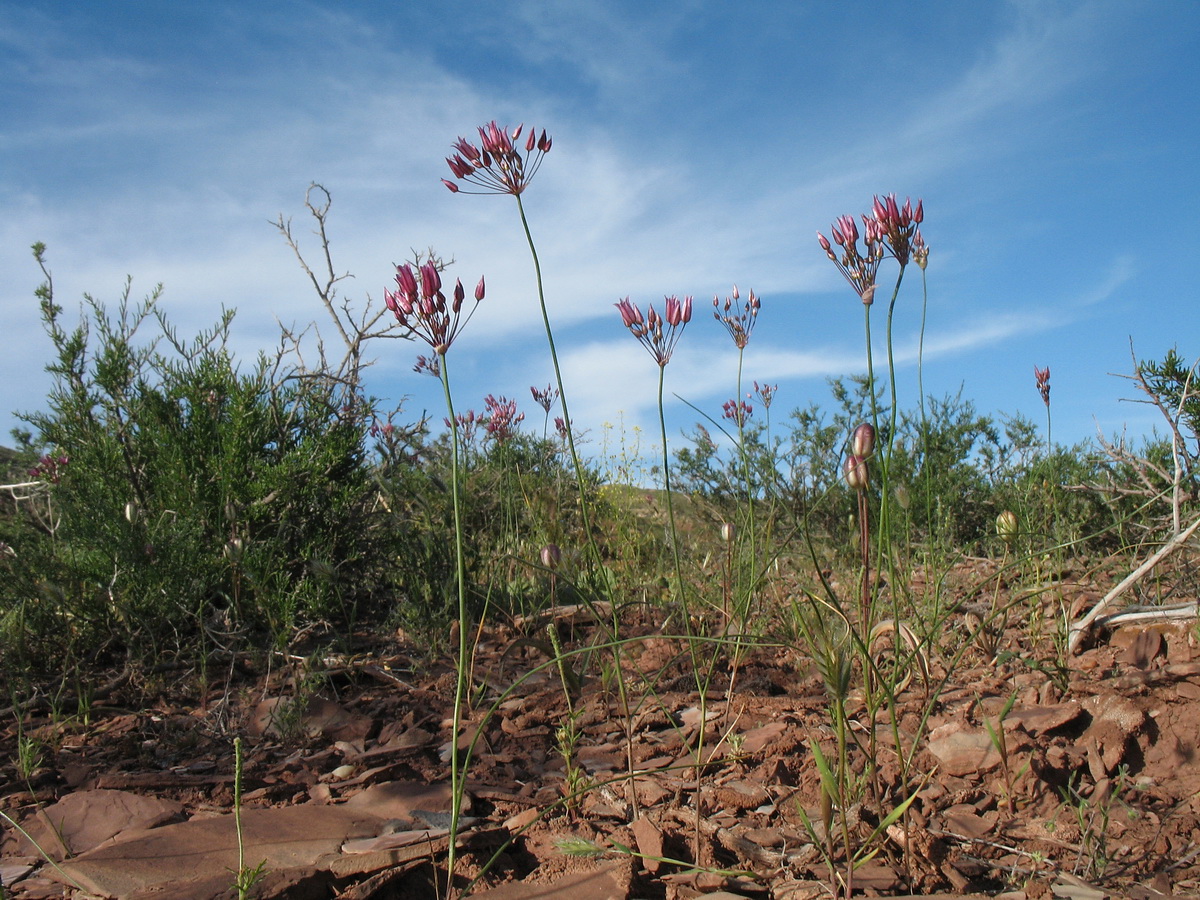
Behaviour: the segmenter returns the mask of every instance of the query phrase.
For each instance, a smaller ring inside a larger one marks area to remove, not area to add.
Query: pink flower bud
[[[417,284],[415,276],[410,266],[406,264],[397,268],[396,281],[401,293],[410,305],[417,292]]]
[[[640,310],[627,298],[614,304],[620,312],[623,322],[626,327],[631,327],[635,325],[639,325],[644,321]]]
[[[559,565],[561,561],[561,550],[556,544],[547,544],[541,548],[540,557],[543,566],[548,569],[556,569]]]
[[[482,301],[485,294],[485,285],[484,278],[482,275],[479,281],[475,288],[474,294],[476,301]]]
[[[459,189],[456,184],[446,179],[442,179],[443,184],[453,193],[458,193]]]
[[[422,291],[426,297],[432,297],[440,291],[441,287],[441,279],[436,267],[430,261],[421,266],[421,277]]]
[[[854,455],[849,455],[843,465],[843,473],[848,486],[856,491],[863,491],[869,486],[869,474],[866,460]]]
[[[465,298],[465,292],[460,279],[456,279],[456,283],[453,293],[453,311],[456,312],[460,311],[463,302]]]
[[[876,435],[875,429],[871,423],[862,423],[853,431],[852,450],[853,455],[863,458],[869,457],[873,453]]]

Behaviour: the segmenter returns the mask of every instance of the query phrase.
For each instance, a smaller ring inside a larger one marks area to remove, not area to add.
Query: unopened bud
[[[543,566],[548,569],[556,569],[561,561],[561,550],[556,544],[547,544],[541,548],[540,557]]]
[[[867,460],[855,455],[849,455],[843,465],[843,473],[849,487],[857,491],[863,491],[869,486],[869,477]]]
[[[136,503],[130,501],[125,504],[124,511],[124,515],[127,521],[132,524],[137,522],[140,517],[139,509]]]
[[[720,534],[722,541],[730,545],[734,540],[736,533],[736,529],[734,524],[730,522],[723,522],[720,527]]]
[[[1019,524],[1016,515],[1010,510],[1005,510],[998,515],[996,519],[996,527],[998,535],[1009,549],[1014,545],[1019,529]]]
[[[862,423],[854,430],[852,440],[852,451],[853,455],[864,458],[871,456],[874,450],[876,435],[875,427],[869,423]]]

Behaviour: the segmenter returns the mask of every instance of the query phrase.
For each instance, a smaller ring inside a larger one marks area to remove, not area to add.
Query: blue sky
[[[6,0],[0,9],[0,317],[0,434],[45,398],[49,350],[31,293],[41,279],[27,247],[46,241],[59,300],[72,311],[84,291],[113,302],[129,274],[137,297],[164,283],[164,307],[185,334],[214,322],[223,306],[236,306],[235,347],[247,359],[278,344],[278,324],[316,322],[332,337],[316,297],[270,220],[291,215],[311,255],[303,194],[313,180],[330,190],[332,251],[349,300],[377,302],[410,248],[436,247],[467,285],[486,274],[489,295],[450,353],[458,407],[482,409],[485,394],[514,396],[540,428],[528,388],[551,380],[531,266],[512,197],[451,195],[442,184],[451,143],[490,119],[547,128],[555,143],[524,200],[541,257],[573,415],[598,447],[605,422],[656,431],[654,362],[623,328],[612,303],[628,295],[642,307],[668,294],[695,295],[696,313],[667,371],[667,389],[715,416],[735,391],[736,350],[709,312],[735,283],[762,296],[762,312],[746,355],[745,379],[781,385],[771,417],[828,397],[825,377],[864,371],[862,308],[814,239],[840,214],[868,212],[873,194],[923,197],[930,258],[924,376],[927,393],[961,392],[987,414],[1020,413],[1044,421],[1032,367],[1052,367],[1054,438],[1065,442],[1161,425],[1120,374],[1131,371],[1130,340],[1140,358],[1159,358],[1171,345],[1195,359],[1200,119],[1200,4],[1178,0],[1135,2],[723,3],[441,2],[26,2]],[[419,345],[395,341],[377,344],[368,389],[442,416],[438,384],[411,371]],[[920,279],[913,268],[897,301],[896,338],[901,404],[915,406]],[[698,416],[671,398],[671,439]]]

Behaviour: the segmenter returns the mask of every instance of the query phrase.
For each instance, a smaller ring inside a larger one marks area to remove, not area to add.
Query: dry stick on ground
[[[1093,622],[1103,614],[1124,592],[1137,583],[1150,572],[1168,555],[1186,543],[1189,538],[1200,528],[1200,517],[1183,531],[1177,534],[1117,585],[1091,610],[1076,623],[1071,626],[1067,652],[1072,654],[1076,651]]]

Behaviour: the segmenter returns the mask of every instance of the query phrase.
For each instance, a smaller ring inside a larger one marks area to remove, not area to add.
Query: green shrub
[[[239,371],[227,346],[233,314],[226,310],[217,324],[188,343],[180,340],[158,306],[161,287],[136,307],[129,302],[129,283],[114,311],[87,296],[80,323],[67,328],[48,279],[38,291],[44,325],[56,352],[48,371],[55,377],[45,411],[20,416],[33,430],[18,436],[27,458],[42,450],[59,463],[45,490],[50,523],[12,522],[16,576],[0,588],[5,617],[23,624],[4,637],[40,644],[47,652],[57,645],[150,658],[197,647],[226,647],[245,632],[285,640],[300,623],[323,618],[342,628],[352,624],[359,606],[372,598],[394,541],[371,511],[372,483],[364,448],[364,422],[370,422],[371,406],[335,379],[310,376],[262,356],[247,372]],[[43,248],[35,244],[35,254],[44,271]]]

